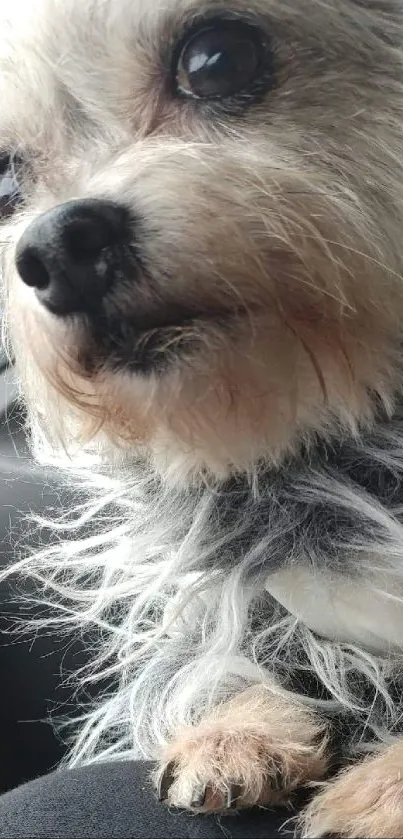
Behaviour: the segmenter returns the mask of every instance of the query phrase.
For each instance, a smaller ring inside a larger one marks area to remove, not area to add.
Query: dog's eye
[[[17,175],[18,166],[20,161],[14,156],[0,153],[0,222],[10,217],[20,202],[21,198],[21,191]]]
[[[223,99],[242,93],[247,93],[259,78],[264,69],[266,52],[263,33],[256,27],[248,23],[237,20],[222,20],[198,29],[185,43],[180,54],[176,69],[176,87],[179,94],[193,98],[206,100]]]

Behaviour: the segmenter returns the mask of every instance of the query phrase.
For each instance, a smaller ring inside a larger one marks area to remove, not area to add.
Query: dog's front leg
[[[403,839],[403,740],[400,740],[380,754],[368,758],[354,767],[344,770],[324,787],[323,791],[312,800],[302,818],[302,835],[308,839],[316,839],[330,835],[346,839]]]
[[[272,691],[262,684],[245,690],[229,701],[218,706],[196,726],[184,729],[166,749],[154,776],[162,798],[170,805],[195,811],[216,811],[259,804],[275,805],[285,803],[294,789],[311,781],[322,778],[326,770],[326,732],[322,723],[313,713],[281,694]]]

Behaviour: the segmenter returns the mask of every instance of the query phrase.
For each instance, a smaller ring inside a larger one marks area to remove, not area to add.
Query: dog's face
[[[250,469],[262,459],[278,459],[302,438],[369,420],[379,398],[389,407],[399,387],[401,330],[403,322],[403,27],[403,5],[398,0],[188,0],[15,0],[0,11],[0,239],[10,333],[31,412],[53,438],[91,438],[149,452],[161,469],[187,474],[204,469],[220,475],[235,469]]]

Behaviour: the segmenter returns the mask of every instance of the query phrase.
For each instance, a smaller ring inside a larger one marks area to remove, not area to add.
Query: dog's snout
[[[17,246],[16,255],[17,270],[25,284],[36,289],[39,299],[52,312],[62,316],[79,312],[89,312],[98,306],[114,283],[123,247],[129,238],[130,223],[128,211],[118,204],[105,200],[89,199],[70,201],[44,213],[31,223],[22,236]]]

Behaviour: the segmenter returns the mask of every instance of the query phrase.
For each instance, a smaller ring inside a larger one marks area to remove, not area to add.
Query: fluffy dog
[[[15,0],[2,3],[0,46],[0,233],[4,295],[9,337],[28,411],[33,450],[43,462],[64,468],[77,492],[77,508],[53,524],[56,545],[14,565],[44,585],[43,598],[55,611],[48,621],[93,631],[94,661],[81,680],[110,680],[96,706],[83,710],[70,764],[143,755],[156,761],[155,777],[162,798],[176,806],[202,811],[286,802],[297,787],[324,781],[302,819],[305,836],[403,837],[403,741],[398,739],[403,708],[403,458],[402,391],[403,283],[403,6],[401,0],[93,0]]]

